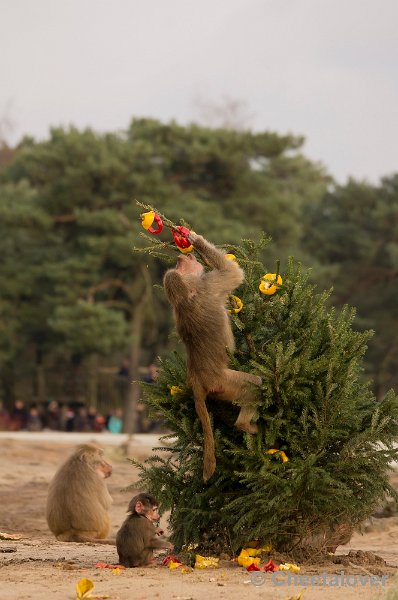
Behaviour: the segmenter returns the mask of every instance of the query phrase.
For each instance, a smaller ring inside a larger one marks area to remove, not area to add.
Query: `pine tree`
[[[151,410],[162,417],[171,433],[163,438],[167,444],[142,464],[132,460],[140,469],[139,487],[150,490],[170,512],[171,538],[178,550],[186,544],[197,543],[208,550],[234,552],[250,540],[256,539],[282,551],[307,548],[318,538],[326,549],[332,546],[333,533],[342,529],[349,532],[369,516],[386,495],[397,496],[389,481],[391,462],[398,459],[398,450],[394,448],[398,432],[398,398],[391,389],[382,401],[377,401],[363,375],[363,358],[371,332],[356,332],[352,326],[356,311],[345,306],[340,312],[325,307],[330,292],[318,293],[301,265],[290,259],[281,284],[273,294],[265,295],[258,288],[267,270],[260,260],[269,241],[264,237],[257,243],[244,239],[239,247],[228,247],[245,271],[245,281],[236,292],[244,308],[231,311],[237,348],[231,359],[232,368],[259,374],[263,380],[256,435],[245,434],[233,427],[239,408],[226,404],[209,403],[216,444],[217,470],[206,485],[202,479],[202,430],[195,411],[191,390],[186,386],[185,358],[182,352],[162,361],[159,377],[155,384],[145,385],[144,398]]]

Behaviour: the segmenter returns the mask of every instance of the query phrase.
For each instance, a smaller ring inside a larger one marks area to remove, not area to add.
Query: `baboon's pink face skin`
[[[179,256],[176,266],[176,270],[182,275],[201,275],[204,270],[203,264],[199,263],[194,255],[190,254],[188,255],[183,255]]]

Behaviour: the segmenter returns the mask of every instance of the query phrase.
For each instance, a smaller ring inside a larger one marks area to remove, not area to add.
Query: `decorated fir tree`
[[[325,307],[329,292],[318,293],[308,281],[308,274],[291,258],[285,273],[270,273],[260,260],[269,241],[265,237],[257,243],[244,239],[240,246],[228,246],[225,250],[234,254],[245,273],[245,279],[229,308],[234,327],[236,350],[231,359],[232,368],[253,373],[262,377],[261,396],[258,408],[258,434],[244,434],[233,426],[239,409],[225,403],[208,402],[215,436],[217,469],[206,485],[202,478],[202,431],[195,409],[191,390],[187,387],[184,350],[161,362],[160,374],[155,384],[145,386],[144,398],[150,409],[164,420],[171,433],[164,436],[165,448],[141,464],[139,486],[152,492],[170,512],[171,538],[177,550],[188,544],[198,544],[205,550],[235,552],[253,539],[282,551],[312,547],[331,549],[348,540],[353,528],[369,517],[386,495],[397,496],[389,483],[390,464],[398,458],[398,451],[394,446],[398,433],[398,398],[392,390],[379,403],[363,376],[363,358],[371,332],[356,332],[352,326],[355,310],[345,307],[341,312]],[[166,246],[159,242],[146,248],[152,253]]]

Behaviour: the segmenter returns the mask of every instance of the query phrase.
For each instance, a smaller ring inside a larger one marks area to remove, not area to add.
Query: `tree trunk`
[[[87,360],[87,385],[86,383],[87,395],[86,402],[88,406],[92,407],[97,408],[98,398],[98,356],[96,353],[92,353]]]
[[[46,382],[45,371],[43,361],[43,355],[41,350],[38,347],[36,350],[36,386],[35,395],[39,404],[44,404],[47,398],[46,387]]]
[[[142,266],[141,271],[143,286],[143,291],[140,301],[136,304],[136,308],[133,314],[131,324],[130,366],[130,384],[127,392],[124,410],[123,429],[124,433],[132,434],[138,432],[138,416],[137,405],[141,398],[141,386],[134,382],[140,379],[139,371],[142,342],[142,334],[144,323],[148,313],[148,308],[151,303],[151,281],[148,269]],[[132,295],[132,302],[134,297]]]
[[[144,304],[142,300],[135,310],[131,324],[130,368],[130,384],[127,391],[124,410],[123,432],[131,434],[137,432],[138,428],[138,421],[137,404],[140,400],[141,394],[140,384],[133,382],[139,378],[139,371],[141,348],[142,333],[144,318]]]
[[[15,391],[15,377],[14,362],[6,362],[1,365],[0,376],[0,397],[4,402],[6,408],[11,409],[16,398]]]

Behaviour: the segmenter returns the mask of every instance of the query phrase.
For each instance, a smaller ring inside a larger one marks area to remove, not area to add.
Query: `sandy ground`
[[[104,448],[107,456],[113,464],[114,470],[108,486],[114,501],[111,509],[112,531],[114,536],[125,517],[126,508],[132,493],[121,490],[135,480],[136,472],[127,459],[122,444],[126,440],[125,436],[101,434],[33,434],[0,432],[0,531],[24,536],[19,540],[0,540],[0,600],[74,600],[76,583],[83,578],[91,579],[95,586],[92,594],[116,600],[210,600],[214,598],[229,600],[253,599],[280,600],[295,598],[304,589],[303,600],[355,600],[384,600],[389,590],[398,588],[398,518],[378,519],[367,534],[356,533],[348,546],[338,548],[336,555],[347,555],[350,550],[373,552],[385,560],[378,561],[368,554],[364,556],[360,566],[355,558],[342,557],[343,564],[309,564],[301,566],[300,576],[319,576],[322,585],[309,585],[309,580],[288,584],[286,579],[262,573],[259,580],[255,580],[245,569],[227,561],[218,569],[195,570],[182,574],[181,569],[171,570],[161,565],[148,569],[125,569],[119,573],[94,567],[99,562],[117,564],[116,547],[57,542],[49,531],[45,519],[45,506],[48,484],[58,466],[76,445],[83,441],[95,441]],[[150,454],[152,447],[157,445],[157,437],[141,435],[133,438],[129,444],[128,455],[141,459]],[[384,579],[384,585],[376,585],[375,575]],[[345,573],[345,586],[341,585],[341,570]],[[165,518],[162,525],[168,527]]]

